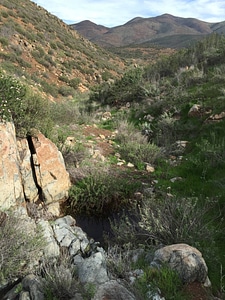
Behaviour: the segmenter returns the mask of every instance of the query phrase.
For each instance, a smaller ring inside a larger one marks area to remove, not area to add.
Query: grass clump
[[[116,141],[118,142],[119,146],[119,150],[121,157],[127,161],[133,163],[138,169],[143,169],[146,163],[152,164],[161,156],[159,147],[152,143],[148,143],[148,138],[142,134],[140,130],[137,130],[133,124],[126,121],[122,121],[118,127],[118,133],[116,137]]]
[[[2,285],[6,281],[8,282],[15,279],[20,278],[27,275],[31,270],[36,257],[38,262],[41,250],[44,245],[44,240],[39,227],[35,228],[32,228],[31,224],[27,224],[26,220],[22,219],[19,217],[11,213],[8,214],[1,212],[0,237],[0,254],[1,258],[0,271],[0,281]]]
[[[41,272],[43,275],[43,287],[45,298],[49,300],[58,299],[64,300],[72,298],[78,290],[78,280],[76,274],[75,266],[73,265],[69,256],[64,250],[58,259],[53,261],[45,261],[41,268]]]
[[[39,271],[42,277],[42,286],[44,294],[46,300],[57,300],[80,299],[82,294],[83,299],[92,299],[95,293],[95,287],[92,283],[88,283],[83,286],[79,281],[76,268],[72,261],[67,250],[63,249],[57,259],[53,261],[44,261]]]
[[[135,192],[142,188],[140,182],[129,181],[125,178],[119,174],[102,169],[100,170],[95,169],[91,169],[90,173],[71,187],[69,194],[70,198],[69,203],[69,210],[73,213],[84,213],[88,215],[107,215],[109,212],[116,211],[129,204],[134,195]]]
[[[143,275],[136,280],[134,284],[136,290],[138,294],[143,300],[152,299],[151,297],[156,297],[156,295],[161,295],[159,296],[164,297],[169,300],[178,300],[182,299],[185,300],[189,300],[188,295],[185,294],[183,290],[183,285],[177,273],[166,265],[159,268],[161,269],[157,269],[150,267],[145,267]]]

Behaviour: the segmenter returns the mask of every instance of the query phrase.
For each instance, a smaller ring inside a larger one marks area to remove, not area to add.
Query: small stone
[[[149,164],[148,165],[147,163],[145,168],[147,172],[152,173],[155,171],[155,168]]]
[[[177,181],[181,181],[182,179],[182,177],[175,177],[173,178],[172,178],[169,180],[173,183]]]

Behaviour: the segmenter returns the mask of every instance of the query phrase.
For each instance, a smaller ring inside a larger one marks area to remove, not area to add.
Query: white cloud
[[[112,1],[98,0],[82,0],[78,1],[70,0],[33,0],[33,2],[37,3],[61,19],[66,21],[70,20],[70,23],[77,23],[84,20],[89,20],[95,23],[111,27],[123,24],[135,17],[152,17],[167,13],[180,17],[191,17],[210,22],[217,22],[225,20],[225,4],[224,0],[144,0],[123,0],[125,1],[117,0]]]

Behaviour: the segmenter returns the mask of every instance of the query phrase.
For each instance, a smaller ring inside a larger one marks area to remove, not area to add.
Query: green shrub
[[[44,100],[39,96],[35,94],[28,88],[27,88],[18,81],[12,77],[0,73],[0,90],[1,94],[0,103],[0,117],[2,121],[13,121],[15,125],[16,129],[18,135],[25,135],[29,133],[33,127],[40,130],[44,133],[50,129],[50,118],[48,108],[48,102]]]
[[[113,246],[108,245],[106,260],[107,268],[112,275],[116,278],[120,278],[122,279],[129,280],[129,274],[130,272],[133,268],[131,257],[132,257],[132,250],[129,245],[124,245],[123,249],[118,245],[117,244]]]
[[[126,121],[123,121],[118,124],[118,133],[116,136],[116,140],[119,145],[119,150],[121,157],[127,161],[133,163],[137,167],[141,169],[144,167],[145,163],[153,164],[160,155],[160,150],[155,144],[149,143],[147,137],[143,135],[139,130],[137,130],[133,124]]]
[[[7,18],[9,16],[7,11],[5,10],[1,12],[1,15],[5,18]]]
[[[131,142],[124,143],[120,145],[119,151],[121,155],[121,157],[127,161],[132,163],[139,169],[143,169],[146,163],[153,164],[154,164],[156,160],[159,156],[160,152],[159,148],[156,145],[145,142],[144,141],[141,145],[139,142],[135,142],[129,141]]]
[[[57,78],[60,78],[58,79],[66,83],[69,83],[69,79],[68,76],[67,76],[63,74],[64,75],[61,75]]]
[[[0,42],[2,45],[3,46],[8,46],[9,42],[7,38],[3,37],[0,37]]]
[[[79,85],[80,81],[81,82],[80,78],[74,78],[70,80],[69,81],[69,86],[70,86],[75,89],[77,89]]]
[[[52,84],[54,83],[50,84],[48,82],[44,80],[43,79],[40,83],[44,92],[53,96],[53,97],[57,97],[58,95],[58,87],[54,84]]]
[[[24,86],[23,86],[16,80],[12,77],[7,76],[2,73],[0,75],[0,93],[1,91],[0,105],[1,109],[0,114],[0,118],[4,121],[10,121],[12,118],[15,122],[15,120],[20,119],[20,118],[23,113],[23,100],[25,96],[26,92],[26,90]]]
[[[60,94],[65,97],[69,96],[73,96],[75,93],[74,89],[72,87],[68,86],[61,86],[58,90],[59,94]]]
[[[47,137],[51,135],[51,131],[53,126],[53,124],[50,113],[50,107],[49,102],[47,99],[43,99],[40,95],[36,94],[33,93],[33,91],[28,89],[23,104],[23,114],[22,118],[19,123],[14,121],[17,129],[17,133],[21,132],[22,131],[27,135],[31,134],[33,128],[40,130],[41,132],[47,136]]]
[[[50,47],[55,50],[57,50],[57,46],[56,43],[51,41],[50,43]]]
[[[92,93],[90,97],[91,101],[95,101],[99,102],[104,105],[108,104],[109,105],[115,105],[119,106],[124,105],[128,102],[138,102],[144,99],[145,95],[145,90],[142,85],[142,75],[143,71],[140,67],[135,69],[132,69],[126,72],[121,79],[117,79],[114,83],[110,84],[104,82],[101,86],[100,86]]]

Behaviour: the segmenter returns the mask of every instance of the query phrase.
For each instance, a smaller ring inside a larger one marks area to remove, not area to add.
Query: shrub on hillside
[[[50,129],[51,125],[48,107],[48,102],[43,99],[38,95],[33,93],[30,89],[21,84],[18,80],[10,76],[0,73],[0,91],[1,95],[0,102],[0,120],[4,122],[9,121],[13,121],[15,125],[16,129],[17,135],[24,135],[30,134],[33,128],[40,129],[45,135]]]
[[[75,92],[74,88],[73,88],[70,86],[61,86],[58,90],[59,94],[60,94],[65,97],[72,96],[74,96]]]
[[[109,105],[122,106],[129,102],[138,102],[144,99],[146,95],[146,91],[142,85],[142,78],[143,70],[140,68],[135,68],[126,72],[121,79],[118,79],[114,82],[110,84],[105,82],[101,85],[91,94],[90,99],[91,102],[99,102],[104,105]]]

